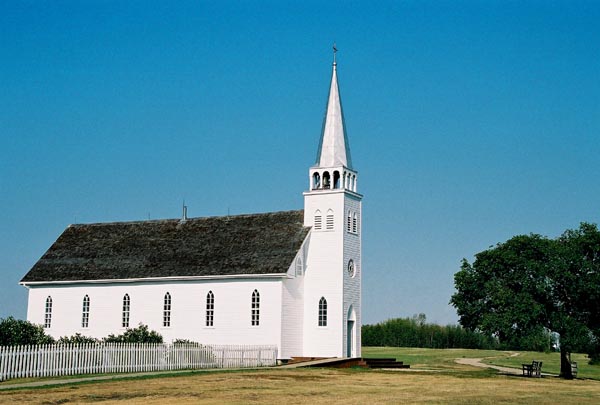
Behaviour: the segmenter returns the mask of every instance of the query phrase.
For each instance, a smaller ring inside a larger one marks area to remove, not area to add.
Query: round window
[[[354,277],[355,275],[355,265],[353,259],[349,260],[347,270],[350,277]]]

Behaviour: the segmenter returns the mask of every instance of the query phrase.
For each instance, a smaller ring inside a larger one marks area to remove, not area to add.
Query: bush
[[[95,338],[84,336],[78,333],[75,334],[75,335],[67,337],[68,336],[64,336],[59,339],[57,343],[62,344],[76,344],[95,343],[99,343],[99,340]]]
[[[24,320],[18,320],[11,316],[10,317],[0,320],[0,346],[30,345],[45,344],[49,344],[54,343],[54,339],[46,334],[42,326],[33,324],[31,322]]]
[[[128,328],[123,334],[119,335],[110,335],[102,340],[105,342],[108,343],[163,343],[163,338],[160,334],[155,331],[150,331],[146,325],[141,324],[136,328]]]

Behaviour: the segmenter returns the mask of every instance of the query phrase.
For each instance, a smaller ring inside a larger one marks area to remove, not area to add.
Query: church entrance
[[[353,357],[354,339],[354,321],[350,320],[348,320],[347,325],[347,357]]]
[[[347,333],[346,352],[346,357],[355,357],[356,355],[355,344],[356,346],[355,331],[355,315],[354,310],[352,304],[348,310],[347,323],[347,328],[346,335]]]

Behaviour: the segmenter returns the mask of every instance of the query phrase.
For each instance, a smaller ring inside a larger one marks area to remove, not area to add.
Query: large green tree
[[[539,351],[548,345],[548,330],[560,334],[561,362],[561,376],[572,379],[570,356],[572,350],[588,350],[592,356],[600,327],[598,302],[600,297],[599,269],[600,263],[600,233],[595,225],[583,223],[578,230],[569,230],[556,240],[537,235],[519,235],[475,255],[473,265],[464,259],[460,271],[455,274],[456,292],[449,301],[456,307],[461,325],[472,330],[478,330],[497,337],[506,346]]]

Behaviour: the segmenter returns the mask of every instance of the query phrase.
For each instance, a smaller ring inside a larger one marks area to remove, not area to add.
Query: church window
[[[351,232],[351,230],[352,216],[350,211],[348,211],[347,218],[347,225],[346,223],[347,228],[347,232]]]
[[[52,300],[51,296],[48,296],[46,300],[45,307],[44,328],[49,328],[51,327],[52,309]]]
[[[329,172],[325,171],[323,174],[323,189],[330,189],[331,184],[331,180]]]
[[[129,327],[130,315],[130,296],[126,293],[123,298],[122,315],[122,327],[127,328]]]
[[[358,233],[358,227],[357,214],[355,213],[353,214],[352,223],[352,232],[354,233]]]
[[[315,213],[314,222],[314,229],[317,230],[321,230],[322,228],[322,218],[321,213],[318,209]]]
[[[85,295],[83,299],[82,318],[82,322],[81,324],[82,328],[87,328],[89,325],[89,321],[90,303],[90,299],[88,295]]]
[[[206,298],[206,326],[211,327],[214,325],[214,295],[212,291],[209,291]]]
[[[167,292],[164,297],[163,316],[163,327],[170,327],[171,325],[171,304],[172,306],[171,296],[169,292]]]
[[[333,178],[333,188],[335,189],[339,189],[340,187],[340,175],[338,171],[334,171]]]
[[[319,302],[318,319],[318,326],[323,327],[327,326],[327,300],[323,297],[322,296]]]
[[[254,290],[252,294],[251,316],[251,325],[254,326],[259,326],[260,306],[260,296],[258,291]]]
[[[320,176],[318,172],[315,172],[313,175],[313,180],[312,189],[319,189],[320,187]]]
[[[351,258],[348,263],[347,272],[348,270],[348,275],[353,278],[354,278],[355,274],[356,274],[356,270],[354,262]]]
[[[332,210],[328,210],[326,218],[326,229],[329,230],[333,230],[334,228],[334,215]]]
[[[296,264],[295,275],[298,276],[302,276],[303,272],[303,263],[302,258],[300,255],[296,260]]]

